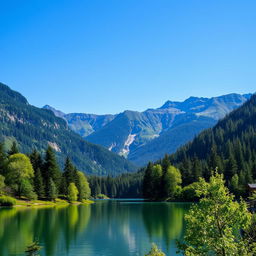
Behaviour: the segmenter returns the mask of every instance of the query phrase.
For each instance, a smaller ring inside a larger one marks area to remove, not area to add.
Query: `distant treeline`
[[[144,169],[143,169],[138,172],[134,173],[130,173],[119,175],[121,176],[114,177],[106,176],[108,177],[90,176],[89,175],[88,180],[90,185],[92,196],[95,197],[100,194],[103,194],[111,198],[142,198],[142,182],[144,173]]]

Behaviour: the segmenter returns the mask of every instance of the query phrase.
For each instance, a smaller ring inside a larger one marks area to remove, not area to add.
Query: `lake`
[[[191,205],[187,203],[155,203],[132,200],[98,200],[95,204],[89,205],[72,205],[64,207],[47,208],[39,209],[24,208],[0,209],[0,256],[23,255],[26,247],[31,244],[33,240],[38,240],[43,247],[39,255],[56,256],[125,256],[133,256],[137,255],[142,256],[149,251],[152,242],[156,243],[167,255],[176,255],[176,251],[175,240],[183,238],[184,230],[184,215]]]

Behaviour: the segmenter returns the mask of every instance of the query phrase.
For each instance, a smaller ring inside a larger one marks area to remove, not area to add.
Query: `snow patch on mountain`
[[[125,140],[124,146],[121,152],[120,151],[120,155],[127,156],[129,154],[130,150],[129,148],[130,146],[134,141],[137,134],[129,134],[126,141]]]

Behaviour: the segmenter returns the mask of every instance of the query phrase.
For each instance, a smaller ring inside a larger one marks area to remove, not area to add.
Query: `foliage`
[[[11,148],[8,152],[9,157],[11,155],[13,155],[19,153],[18,145],[17,144],[15,140],[12,144]]]
[[[53,180],[52,179],[51,177],[48,181],[47,188],[49,189],[46,191],[47,197],[47,199],[55,201],[56,197],[57,199],[58,193],[57,188]]]
[[[70,183],[68,187],[68,199],[70,202],[75,201],[77,201],[78,197],[78,190],[75,184],[76,183]]]
[[[22,179],[20,183],[20,194],[24,196],[30,200],[34,200],[37,199],[37,194],[33,191],[33,187],[28,179]]]
[[[94,197],[97,199],[109,199],[109,197],[104,194],[99,194]]]
[[[146,169],[143,181],[143,196],[146,198],[154,200],[161,198],[162,194],[162,185],[163,171],[161,165],[154,165],[151,163],[149,163]]]
[[[180,185],[182,181],[181,179],[181,175],[179,170],[173,166],[171,166],[169,160],[165,157],[162,163],[162,165],[158,164],[154,165],[151,163],[149,163],[145,171],[143,182],[143,197],[151,200],[168,199],[174,199],[181,193],[181,189]]]
[[[9,196],[2,196],[4,195],[0,196],[0,206],[14,206],[16,203],[16,199]]]
[[[7,161],[8,160],[7,157],[6,153],[4,149],[4,143],[0,143],[0,175],[6,175],[6,171]]]
[[[46,184],[49,179],[53,179],[52,180],[57,188],[58,189],[60,185],[61,173],[59,166],[57,162],[55,154],[53,150],[49,145],[48,147],[45,154],[45,159],[44,164],[42,170],[42,174]],[[46,189],[48,190],[47,186]]]
[[[182,190],[180,199],[187,201],[194,201],[199,199],[199,197],[196,192],[196,190],[199,185],[199,183],[197,182],[195,182],[189,185],[184,187]]]
[[[28,186],[30,187],[32,192],[32,186],[29,186],[29,184],[34,175],[34,171],[31,163],[29,158],[26,155],[19,153],[12,155],[9,158],[8,164],[7,169],[8,167],[8,172],[6,176],[6,184],[11,186],[15,191],[19,197],[22,195],[26,196],[28,192]]]
[[[62,194],[67,195],[68,193],[68,185],[73,182],[74,184],[76,181],[77,176],[77,171],[75,167],[72,163],[69,157],[67,157],[65,163],[64,170],[62,174],[61,185],[61,193],[64,193]]]
[[[198,204],[193,205],[188,214],[185,215],[185,219],[187,223],[185,237],[184,236],[185,244],[179,243],[178,245],[184,255],[194,256],[207,255],[253,255],[252,250],[256,244],[251,245],[251,242],[242,235],[241,230],[247,230],[252,222],[252,217],[247,208],[246,203],[241,200],[240,202],[234,201],[234,197],[225,186],[222,174],[215,173],[210,179],[208,184],[204,179],[200,178],[196,191],[197,195],[203,197]]]
[[[5,183],[4,180],[5,182],[5,177],[1,175],[0,176],[0,195],[3,194],[3,190],[5,187]]]
[[[88,182],[86,177],[85,176],[83,172],[77,171],[77,180],[76,184],[78,191],[78,199],[79,201],[83,201],[83,199],[89,199],[91,195],[91,190]]]
[[[166,172],[163,177],[164,195],[165,197],[169,198],[174,199],[175,195],[175,193],[179,190],[179,186],[182,182],[181,175],[179,170],[173,166],[169,166]]]
[[[159,249],[158,249],[157,245],[153,244],[152,243],[152,247],[149,253],[144,256],[165,256],[165,254]]]
[[[91,189],[91,193],[94,198],[96,198],[98,194],[102,193],[106,195],[110,198],[141,198],[142,196],[142,182],[144,173],[143,168],[141,171],[134,173],[129,173],[120,175],[116,177],[109,177],[111,176],[104,177],[92,176],[88,176],[88,181]]]
[[[41,169],[37,168],[36,170],[35,168],[34,183],[34,188],[36,193],[39,198],[44,198],[45,194],[45,188],[43,179],[41,173]]]

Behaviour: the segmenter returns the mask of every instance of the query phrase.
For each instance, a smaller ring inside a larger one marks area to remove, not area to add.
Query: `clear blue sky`
[[[0,5],[0,81],[25,95],[30,103],[39,107],[49,104],[65,112],[110,113],[116,113],[128,109],[141,111],[150,107],[159,107],[167,100],[182,100],[190,96],[215,96],[233,92],[242,93],[255,92],[256,84],[256,1],[236,0],[207,1],[187,0],[79,0],[24,0],[1,0]]]

